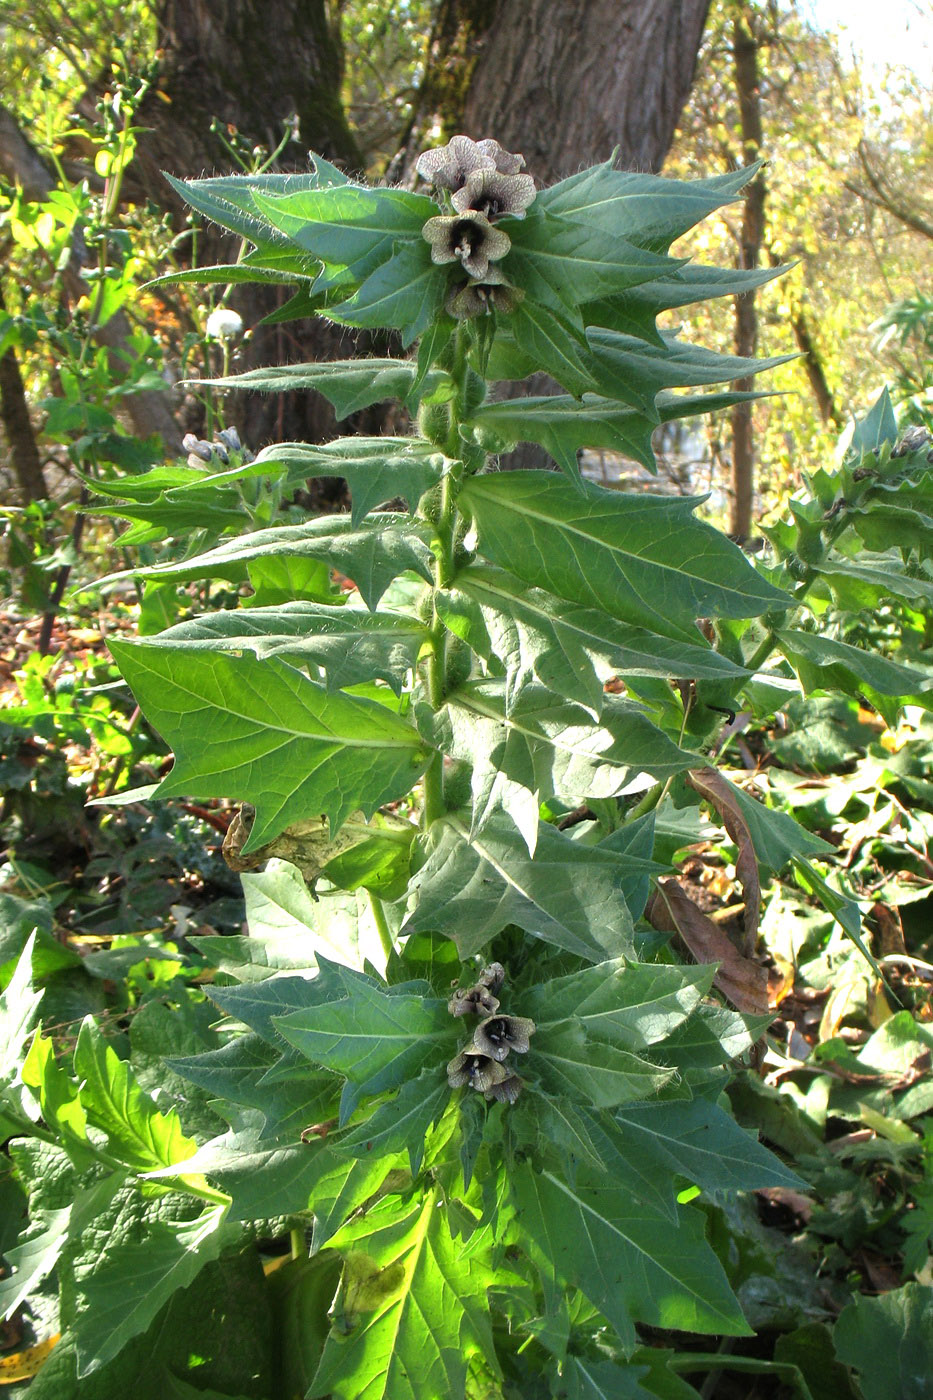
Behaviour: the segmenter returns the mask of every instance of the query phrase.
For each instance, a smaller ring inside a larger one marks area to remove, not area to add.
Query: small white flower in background
[[[243,330],[243,321],[241,317],[236,311],[222,307],[218,307],[211,312],[207,319],[206,326],[206,334],[208,338],[219,340],[226,340],[231,339],[241,334]]]

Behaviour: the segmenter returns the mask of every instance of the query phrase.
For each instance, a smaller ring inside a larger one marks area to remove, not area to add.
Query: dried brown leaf
[[[754,951],[760,918],[761,892],[757,858],[755,853],[750,831],[729,783],[714,767],[688,771],[687,781],[720,815],[727,832],[737,848],[736,875],[743,888],[745,904],[744,921],[744,951],[748,956]]]
[[[742,954],[712,920],[697,907],[673,877],[658,881],[657,892],[648,906],[647,917],[656,929],[676,931],[699,963],[720,963],[713,982],[737,1010],[749,1014],[768,1014],[768,981],[766,969]]]

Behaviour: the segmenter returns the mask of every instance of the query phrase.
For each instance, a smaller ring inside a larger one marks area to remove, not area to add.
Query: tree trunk
[[[459,131],[477,138],[492,136],[506,148],[524,154],[527,170],[545,185],[615,155],[619,166],[651,172],[661,169],[689,91],[710,0],[533,0],[442,0],[429,46],[429,62],[404,150],[393,164],[392,174],[409,178],[428,131],[439,128],[445,140]],[[554,465],[541,447],[523,444],[500,460],[505,470]],[[555,392],[556,386],[547,376],[537,375],[522,385],[498,390],[503,395]]]
[[[290,126],[295,134],[280,156],[276,168],[307,170],[309,149],[355,173],[365,162],[349,128],[341,105],[342,53],[339,38],[329,26],[324,0],[160,0],[156,11],[162,60],[158,84],[143,103],[138,124],[149,129],[139,139],[137,165],[144,193],[182,218],[184,208],[162,176],[163,170],[180,178],[232,173],[230,153],[210,127],[216,123],[248,145],[274,150]],[[242,316],[249,335],[235,367],[239,370],[280,363],[352,356],[358,337],[318,319],[265,326],[259,323],[290,298],[288,289],[254,285],[237,287],[229,301]],[[328,402],[315,393],[281,395],[238,395],[227,405],[245,443],[256,451],[268,442],[289,439],[321,441],[335,434],[335,418]],[[200,232],[197,253],[199,265],[236,260],[239,241],[210,226]],[[339,498],[339,483],[321,482],[321,502]],[[185,426],[200,427],[194,418]]]
[[[0,416],[8,443],[13,469],[23,502],[27,503],[47,498],[49,494],[43,472],[41,460],[29,413],[24,386],[15,352],[11,346],[0,358]],[[5,313],[6,309],[0,285],[0,313]]]
[[[406,150],[405,166],[410,168],[430,127],[439,125],[445,140],[459,130],[476,138],[489,136],[525,156],[527,168],[545,184],[616,154],[621,167],[658,171],[667,152],[690,87],[710,0],[576,0],[442,0],[429,47],[429,60]]]
[[[285,168],[306,168],[308,148],[357,172],[363,160],[345,119],[341,103],[342,59],[339,41],[329,27],[324,0],[158,0],[156,13],[161,60],[158,84],[143,102],[139,123],[150,128],[140,140],[137,161],[150,186],[150,194],[163,206],[171,196],[160,172],[165,171],[181,178],[230,171],[230,154],[211,129],[212,121],[239,133],[249,144],[274,149],[290,125],[295,124],[295,137],[280,161]]]
[[[837,408],[833,394],[826,377],[823,362],[812,336],[809,324],[802,309],[798,309],[793,316],[792,325],[796,342],[803,358],[803,365],[822,420],[826,424],[841,430],[844,424],[844,418]]]
[[[750,164],[759,158],[763,144],[758,62],[759,39],[753,13],[745,7],[732,24],[732,41],[735,81],[739,103],[744,163]],[[751,401],[735,405],[731,411],[732,455],[730,535],[740,544],[751,535],[755,481],[755,449]],[[746,191],[743,209],[738,266],[749,270],[758,267],[764,237],[766,184],[760,171]],[[751,358],[756,354],[758,338],[756,295],[753,290],[735,297],[734,346],[737,355]],[[749,391],[755,386],[751,377],[734,382],[736,390]]]

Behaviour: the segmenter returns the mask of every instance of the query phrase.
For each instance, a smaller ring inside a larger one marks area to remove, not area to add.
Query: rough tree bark
[[[477,137],[492,135],[509,149],[521,151],[534,176],[548,183],[618,152],[619,166],[657,172],[668,150],[690,87],[710,0],[524,0],[520,5],[503,0],[441,0],[429,47],[429,61],[405,155],[408,166],[416,156],[426,130],[436,122],[447,138],[458,130]]]
[[[754,12],[744,6],[732,23],[732,45],[736,91],[739,103],[744,164],[750,164],[759,158],[763,147],[763,135],[758,62],[759,39]],[[741,544],[750,536],[752,528],[755,476],[755,447],[751,401],[735,405],[731,411],[732,447],[730,533]],[[752,269],[758,266],[764,239],[766,188],[763,172],[759,173],[746,190],[743,206],[738,267]],[[735,297],[734,346],[737,355],[750,358],[757,354],[758,324],[755,290]],[[751,377],[734,382],[736,390],[749,391],[755,386]]]
[[[439,127],[445,139],[459,131],[477,137],[492,136],[508,149],[524,154],[527,169],[545,185],[617,153],[619,167],[657,172],[669,149],[691,83],[710,0],[524,0],[521,4],[500,0],[441,0],[429,45],[429,59],[412,126],[391,173],[409,178],[428,129]],[[525,443],[501,460],[506,469],[553,465],[542,449]],[[505,394],[554,392],[554,382],[540,374]]]
[[[159,80],[140,111],[140,125],[148,128],[138,145],[138,178],[147,195],[182,218],[183,208],[164,179],[162,171],[181,177],[232,173],[229,153],[211,129],[213,121],[236,131],[248,144],[274,150],[290,126],[296,133],[280,157],[277,168],[306,170],[311,150],[355,173],[363,166],[363,157],[347,123],[340,99],[343,71],[340,37],[331,30],[324,0],[157,0],[156,12],[161,60]],[[354,336],[317,320],[265,326],[259,323],[290,296],[285,289],[243,285],[230,298],[251,333],[235,368],[353,355]],[[243,440],[255,450],[272,440],[290,439],[320,441],[335,434],[333,410],[318,394],[297,393],[284,396],[238,395],[232,411]],[[237,242],[210,226],[199,234],[198,260],[201,265],[236,260]],[[338,497],[334,483],[324,485],[321,498]]]
[[[25,389],[14,349],[10,347],[0,357],[0,417],[9,447],[12,466],[22,500],[26,503],[48,498],[49,493],[29,412]],[[0,285],[0,314],[6,311],[2,290]]]
[[[138,164],[153,197],[163,206],[169,200],[162,170],[182,177],[229,172],[230,158],[220,139],[210,131],[212,120],[234,128],[249,142],[274,150],[290,123],[296,123],[295,139],[282,155],[284,168],[306,168],[309,148],[355,172],[364,162],[341,106],[342,56],[339,40],[329,26],[324,0],[157,0],[156,9],[158,45],[161,56],[159,82],[141,106],[140,124],[150,127],[138,147]]]
[[[425,131],[439,114],[448,135],[458,130],[491,135],[525,154],[530,169],[546,183],[618,150],[621,165],[656,170],[664,157],[689,87],[710,0],[463,0],[439,0],[417,119],[392,177],[414,161]],[[305,168],[309,148],[354,171],[364,163],[339,102],[342,70],[340,38],[329,28],[326,0],[156,0],[161,66],[159,82],[139,113],[138,181],[135,191],[181,213],[160,171],[186,176],[230,172],[230,158],[210,129],[211,119],[235,126],[245,140],[275,148],[288,121],[297,116],[298,139],[283,152],[281,168]],[[253,333],[239,367],[352,354],[357,337],[320,322],[257,326],[284,293],[251,287],[238,289],[234,301]],[[318,441],[334,433],[333,413],[317,395],[270,397],[252,395],[241,405],[237,423],[252,448],[284,438]],[[201,236],[200,261],[224,261],[236,249],[209,230]]]

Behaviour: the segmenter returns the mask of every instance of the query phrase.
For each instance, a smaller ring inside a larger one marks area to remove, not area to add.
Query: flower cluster
[[[254,461],[254,455],[242,445],[235,427],[219,431],[212,442],[200,439],[193,433],[189,433],[184,436],[182,445],[187,454],[188,465],[195,467],[202,467],[204,463],[212,465],[215,471],[219,467],[231,465],[235,466]]]
[[[499,1012],[499,1001],[496,994],[501,988],[505,975],[502,965],[494,962],[483,970],[474,986],[455,990],[448,1004],[449,1013],[457,1017],[470,1014],[481,1016],[470,1041],[447,1066],[448,1082],[452,1088],[469,1087],[484,1093],[485,1099],[514,1103],[523,1089],[523,1080],[505,1063],[510,1053],[523,1054],[529,1050],[530,1037],[536,1030],[533,1020]]]
[[[499,269],[490,266],[505,257],[512,245],[508,234],[494,224],[502,216],[523,218],[536,193],[532,176],[518,173],[524,164],[523,156],[504,151],[494,139],[475,141],[458,134],[446,146],[422,152],[416,164],[417,173],[447,195],[454,213],[433,217],[424,224],[423,235],[431,247],[431,260],[438,265],[459,262],[469,280],[454,287],[447,301],[447,311],[457,319],[466,319],[491,310],[511,312],[524,293],[509,285]]]

